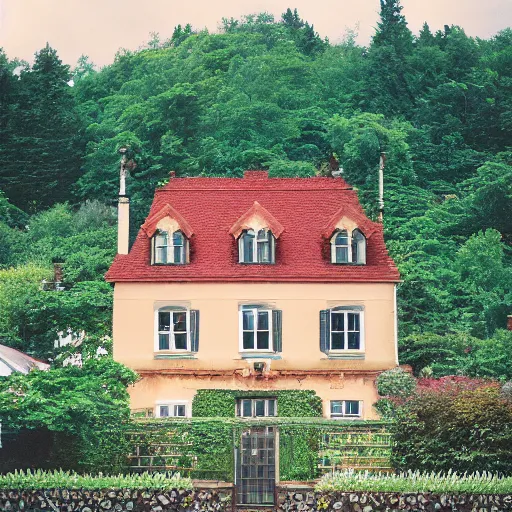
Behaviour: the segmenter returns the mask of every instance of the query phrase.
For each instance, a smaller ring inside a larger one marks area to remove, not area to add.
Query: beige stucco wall
[[[133,408],[153,407],[157,400],[191,400],[196,389],[207,388],[240,389],[315,389],[324,401],[325,410],[330,399],[364,400],[364,414],[366,418],[375,417],[370,405],[377,399],[373,379],[365,373],[385,370],[397,365],[395,322],[394,284],[388,283],[140,283],[116,283],[114,295],[114,358],[137,371],[144,371],[145,377],[130,390]],[[253,376],[231,375],[227,377],[148,375],[147,371],[196,370],[244,370],[246,375],[255,361],[242,359],[239,350],[239,308],[241,304],[262,302],[282,311],[282,351],[280,360],[266,360],[267,368],[274,372],[296,370],[328,370],[327,375],[257,379]],[[331,360],[319,349],[319,311],[339,305],[352,306],[364,306],[364,360]],[[199,351],[193,359],[155,360],[155,311],[166,305],[181,305],[200,311],[200,334]]]

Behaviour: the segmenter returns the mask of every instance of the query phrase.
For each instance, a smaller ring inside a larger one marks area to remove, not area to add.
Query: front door
[[[242,432],[240,447],[237,454],[236,488],[238,505],[273,505],[275,498],[276,463],[275,450],[275,427],[252,427]]]

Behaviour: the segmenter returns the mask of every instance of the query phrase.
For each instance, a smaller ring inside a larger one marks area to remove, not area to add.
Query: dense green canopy
[[[440,374],[459,371],[488,376],[489,364],[441,365],[442,354],[455,351],[460,359],[477,345],[462,340],[487,340],[505,326],[507,313],[512,313],[512,279],[510,245],[512,238],[512,30],[507,29],[487,40],[469,37],[460,26],[447,26],[433,34],[426,23],[417,36],[408,29],[399,0],[381,0],[381,19],[369,47],[358,46],[351,32],[337,45],[321,39],[312,26],[289,8],[279,21],[265,13],[237,20],[224,18],[219,34],[177,26],[168,41],[154,33],[148,46],[135,52],[120,50],[112,64],[97,71],[84,55],[73,71],[61,63],[55,50],[47,46],[37,53],[32,67],[0,54],[0,188],[9,200],[0,195],[0,264],[6,268],[0,276],[0,293],[12,297],[14,282],[29,290],[7,267],[29,265],[33,288],[54,259],[64,259],[65,280],[70,291],[66,299],[41,292],[30,294],[30,308],[13,299],[0,313],[0,336],[3,341],[36,354],[48,355],[56,329],[79,328],[100,336],[109,330],[110,292],[100,281],[113,256],[115,231],[108,213],[117,192],[120,145],[129,145],[137,164],[129,180],[134,230],[145,219],[155,186],[165,181],[171,169],[180,176],[203,175],[239,176],[246,168],[267,168],[273,176],[304,176],[329,173],[339,165],[348,181],[357,188],[368,215],[375,216],[379,154],[386,151],[384,224],[388,247],[404,279],[399,288],[399,313],[402,362],[413,363],[416,371],[432,366]],[[500,333],[498,346],[510,355],[512,341],[508,333]],[[83,322],[82,308],[99,316],[102,322]],[[94,222],[78,222],[88,211]],[[93,208],[84,201],[99,201]]]

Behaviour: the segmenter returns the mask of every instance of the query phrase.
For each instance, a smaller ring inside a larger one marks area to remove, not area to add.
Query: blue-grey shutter
[[[330,310],[320,310],[320,350],[328,355],[329,350],[330,328]]]
[[[273,338],[273,344],[274,352],[279,353],[277,352],[282,352],[282,310],[272,310],[272,316]]]
[[[191,333],[190,331],[191,347],[191,352],[198,352],[199,348],[199,310],[190,310],[190,325]]]

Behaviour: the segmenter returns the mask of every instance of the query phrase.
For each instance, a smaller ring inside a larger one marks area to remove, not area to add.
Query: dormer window
[[[342,229],[335,232],[331,239],[331,262],[338,264],[366,264],[366,239],[362,232],[356,228],[350,234],[348,230]]]
[[[352,233],[352,262],[360,264],[366,264],[366,239],[362,232],[358,229],[354,229]]]
[[[182,232],[178,230],[171,233],[164,231],[157,231],[153,238],[153,264],[187,264],[187,258],[188,240]]]
[[[347,230],[342,230],[335,233],[332,243],[332,255],[333,263],[348,263],[350,260],[350,253],[349,249],[350,245],[349,240],[349,236]]]
[[[272,233],[269,229],[263,228],[255,232],[253,229],[243,230],[239,238],[239,262],[244,263],[262,263],[271,264],[275,262],[275,239]]]

